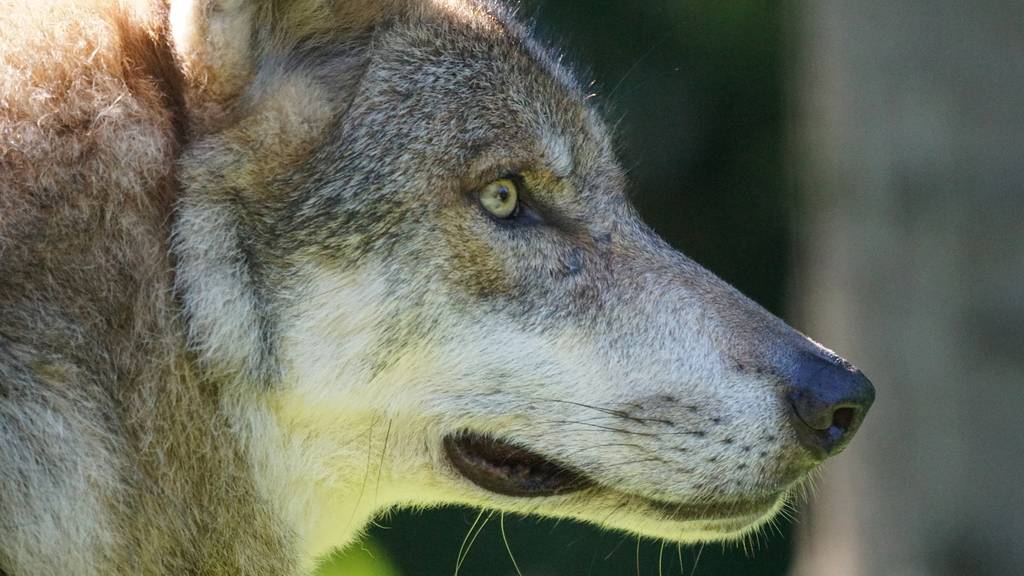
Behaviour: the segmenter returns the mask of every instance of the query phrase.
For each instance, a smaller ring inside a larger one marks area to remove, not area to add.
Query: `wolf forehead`
[[[581,86],[558,52],[534,39],[531,32],[516,20],[514,12],[497,3],[431,0],[413,3],[377,25],[370,39],[360,42],[311,42],[293,52],[291,65],[311,71],[332,91],[330,98],[343,101],[334,131],[326,142],[335,158],[343,158],[347,148],[362,137],[373,141],[373,147],[347,150],[352,155],[371,162],[375,156],[400,153],[415,158],[430,157],[432,166],[472,172],[487,170],[488,155],[503,155],[505,164],[542,162],[558,178],[568,178],[577,164],[609,147],[600,116],[588,105]]]
[[[435,0],[416,4],[382,22],[362,44],[311,42],[294,50],[289,66],[317,78],[337,112],[316,152],[307,156],[302,164],[276,175],[274,188],[299,188],[286,223],[288,231],[317,230],[328,235],[332,243],[358,241],[364,228],[372,227],[374,236],[408,218],[404,209],[423,201],[425,191],[434,205],[497,177],[521,171],[543,171],[547,183],[566,185],[558,190],[571,194],[586,193],[595,206],[620,195],[625,183],[599,112],[588,100],[575,76],[556,51],[534,39],[510,10],[491,2],[444,2]],[[388,203],[379,202],[381,194],[392,197]],[[348,217],[338,217],[338,211],[348,211]]]
[[[533,40],[508,11],[488,4],[489,11],[466,16],[445,7],[411,13],[379,33],[379,39],[372,43],[367,70],[347,112],[351,121],[343,124],[349,131],[363,126],[373,131],[376,140],[394,151],[434,156],[440,153],[466,171],[486,169],[487,154],[503,154],[507,163],[542,160],[558,177],[568,177],[576,163],[599,151],[605,138],[600,120],[586,103],[582,88],[555,51]]]

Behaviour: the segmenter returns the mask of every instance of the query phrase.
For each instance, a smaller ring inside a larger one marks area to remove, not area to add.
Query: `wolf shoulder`
[[[146,46],[122,34],[131,15],[116,2],[37,2],[5,0],[0,8],[0,135],[0,503],[0,574],[90,574],[107,563],[124,534],[119,509],[130,504],[123,493],[131,478],[122,399],[125,382],[143,371],[145,346],[121,347],[113,345],[145,334],[149,342],[167,342],[166,320],[159,318],[160,299],[147,296],[168,285],[164,226],[170,206],[168,177],[173,160],[174,128],[158,89],[138,76]]]

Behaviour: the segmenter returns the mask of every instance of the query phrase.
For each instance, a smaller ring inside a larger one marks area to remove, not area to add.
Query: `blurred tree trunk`
[[[819,495],[801,522],[801,544],[794,570],[795,575],[1004,575],[1024,573],[1024,1],[882,0],[803,0],[792,11],[797,32],[793,47],[796,129],[793,157],[798,166],[801,197],[795,307],[797,324],[860,366],[877,385],[877,401],[860,434],[818,481]]]

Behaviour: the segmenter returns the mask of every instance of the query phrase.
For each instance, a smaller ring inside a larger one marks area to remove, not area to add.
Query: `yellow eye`
[[[479,197],[480,203],[489,213],[498,218],[508,218],[516,214],[518,206],[518,192],[516,183],[509,179],[499,179],[488,184],[480,190]]]

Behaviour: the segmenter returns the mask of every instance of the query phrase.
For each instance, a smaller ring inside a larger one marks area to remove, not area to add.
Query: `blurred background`
[[[713,544],[678,548],[570,523],[506,517],[503,530],[524,576],[569,575],[1001,575],[1024,574],[1024,2],[928,0],[699,1],[695,0],[523,0],[520,13],[534,18],[541,37],[564,48],[617,130],[620,155],[631,174],[634,201],[649,223],[671,243],[804,332],[836,349],[870,375],[879,393],[875,406],[849,449],[824,467],[816,495],[793,523],[784,521],[752,547]],[[478,512],[451,509],[400,513],[380,520],[367,539],[326,563],[321,576],[453,576],[460,547]],[[458,574],[497,576],[516,574],[495,516],[472,545]]]

